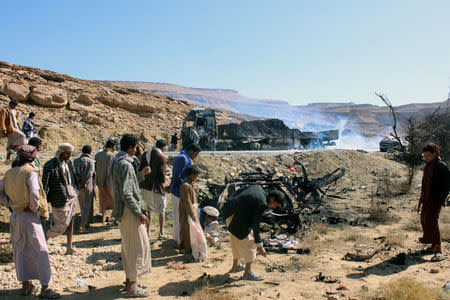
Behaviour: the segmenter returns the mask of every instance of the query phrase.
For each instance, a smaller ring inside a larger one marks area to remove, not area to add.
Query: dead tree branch
[[[375,93],[375,95],[379,97],[384,104],[388,107],[391,113],[393,124],[391,125],[393,130],[393,135],[391,132],[391,136],[393,136],[399,143],[402,150],[403,151],[405,151],[405,147],[402,142],[397,132],[397,114],[394,107],[391,102],[387,97],[387,96],[380,93]]]

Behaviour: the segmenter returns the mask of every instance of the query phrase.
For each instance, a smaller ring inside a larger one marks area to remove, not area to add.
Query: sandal
[[[130,297],[134,298],[141,297],[146,297],[150,296],[149,292],[142,288],[138,287],[135,288],[135,289],[130,292],[125,293],[126,297]]]
[[[44,292],[39,295],[39,298],[44,299],[56,299],[61,297],[62,296],[58,293],[57,293],[51,289],[46,289]]]
[[[233,270],[232,268],[228,273],[236,273],[244,270],[245,269],[245,265],[243,264],[238,264],[238,265],[237,269]]]
[[[140,282],[138,282],[137,281],[136,286],[140,288],[146,289],[147,287],[146,285]],[[127,286],[128,282],[126,281],[124,281],[123,284],[125,287]]]
[[[242,280],[256,281],[260,281],[264,280],[264,278],[256,273],[256,272],[251,271],[250,273],[246,274],[245,273],[242,277]]]
[[[165,234],[162,234],[158,236],[158,239],[169,239],[169,236]]]
[[[430,261],[433,262],[439,262],[444,260],[447,258],[441,253],[436,253],[431,259]]]

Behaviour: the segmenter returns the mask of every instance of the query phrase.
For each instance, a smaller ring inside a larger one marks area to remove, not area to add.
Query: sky
[[[0,0],[0,59],[17,64],[51,70],[84,79],[162,82],[190,87],[234,89],[247,97],[284,100],[295,106],[315,102],[350,102],[382,105],[373,92],[385,93],[395,105],[444,101],[448,97],[450,81],[450,0],[426,1],[404,0],[388,1],[339,1],[335,0],[255,1],[194,1],[131,1],[42,1]]]

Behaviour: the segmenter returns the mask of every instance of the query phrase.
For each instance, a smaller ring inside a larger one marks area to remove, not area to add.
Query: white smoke
[[[368,137],[364,136],[360,133],[352,131],[346,130],[346,126],[349,120],[345,118],[340,118],[338,123],[339,135],[339,139],[335,141],[336,146],[327,147],[330,149],[359,149],[367,151],[379,151],[379,143],[383,137],[378,136],[376,137]]]

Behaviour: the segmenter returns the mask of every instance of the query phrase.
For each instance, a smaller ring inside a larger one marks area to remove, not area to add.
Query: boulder
[[[8,96],[4,95],[1,95],[0,93],[0,103],[9,103],[10,99]]]
[[[65,106],[68,102],[67,95],[66,91],[58,88],[44,85],[40,85],[33,87],[31,92],[30,97],[33,102],[42,106],[47,107],[61,108]]]
[[[88,112],[86,113],[85,113],[82,119],[82,121],[86,123],[91,124],[101,125],[102,123],[102,118],[94,114]]]
[[[6,83],[6,84],[3,89],[3,93],[13,100],[22,101],[26,101],[29,93],[29,89],[27,87],[20,84],[9,82],[11,83]]]
[[[0,67],[5,67],[9,68],[13,66],[11,63],[4,61],[0,61]]]
[[[87,94],[81,94],[77,99],[78,101],[83,103],[87,105],[93,105],[94,103],[94,101],[91,95]]]
[[[292,167],[295,163],[294,159],[293,158],[286,155],[282,155],[280,158],[280,159],[282,163],[285,167]]]
[[[105,95],[101,95],[97,97],[96,98],[96,99],[106,105],[113,107],[118,107],[120,102],[122,101],[121,96],[109,94]]]
[[[41,77],[49,81],[59,82],[60,83],[65,81],[65,79],[62,75],[54,73],[44,73],[40,74]]]
[[[153,113],[157,110],[154,106],[149,104],[143,99],[135,99],[117,94],[109,93],[111,94],[104,94],[96,97],[96,101],[97,100],[108,106],[121,108],[135,113]]]

